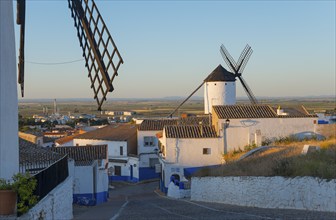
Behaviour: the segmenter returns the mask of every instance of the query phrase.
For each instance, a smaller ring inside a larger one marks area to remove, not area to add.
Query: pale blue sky
[[[186,1],[95,1],[119,49],[124,61],[113,84],[116,91],[109,94],[107,98],[155,98],[169,96],[188,96],[219,63],[226,67],[218,48],[223,43],[236,60],[247,42],[254,51],[242,75],[256,96],[290,96],[335,95],[335,1]],[[67,3],[67,1],[38,1],[28,0],[26,15],[26,60],[37,62],[58,62],[81,59],[82,53]],[[83,61],[66,65],[46,66],[26,63],[25,80],[25,98],[92,98],[93,94]],[[237,96],[246,96],[238,80]],[[203,88],[195,95],[203,96]]]

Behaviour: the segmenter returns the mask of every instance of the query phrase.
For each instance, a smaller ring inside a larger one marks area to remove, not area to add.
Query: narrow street
[[[133,185],[123,183],[114,183],[115,188],[110,190],[110,197],[108,202],[97,206],[91,207],[80,206],[74,205],[74,219],[124,220],[135,219],[221,219],[336,219],[336,213],[313,212],[293,210],[273,209],[265,209],[244,207],[213,203],[195,202],[188,200],[179,200],[171,199],[161,195],[155,191],[158,186],[158,182],[153,182]]]

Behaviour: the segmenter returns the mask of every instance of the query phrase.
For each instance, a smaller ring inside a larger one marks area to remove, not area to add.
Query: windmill
[[[242,73],[253,51],[249,45],[247,44],[243,51],[242,52],[236,64],[235,60],[234,60],[227,50],[224,45],[221,45],[220,50],[221,53],[224,60],[233,73],[234,73],[235,77],[239,79],[246,93],[252,104],[256,104],[258,103],[254,95],[244,79],[242,77]]]
[[[205,95],[204,99],[205,103],[205,114],[210,113],[212,105],[210,103],[214,99],[219,99],[218,103],[214,103],[219,105],[226,104],[234,104],[236,99],[235,90],[235,78],[238,78],[242,84],[252,104],[256,104],[258,103],[255,97],[246,82],[242,77],[242,73],[253,51],[249,45],[246,45],[237,62],[237,64],[235,61],[224,46],[225,45],[220,45],[220,51],[224,60],[230,69],[231,69],[232,73],[225,69],[220,65],[181,103],[167,116],[170,117],[194,94],[205,84],[205,94],[208,94],[208,96]],[[207,91],[211,86],[212,93],[209,95]],[[213,85],[208,85],[209,81],[213,82]]]
[[[77,35],[85,62],[85,66],[88,71],[88,76],[90,80],[92,89],[94,93],[94,98],[97,102],[98,110],[101,110],[102,105],[106,98],[108,92],[112,92],[114,89],[112,83],[114,79],[118,74],[118,70],[123,61],[121,56],[101,15],[96,5],[94,0],[68,0],[68,5],[71,12],[71,15],[74,20],[74,25],[77,31]],[[24,96],[24,45],[25,23],[25,10],[26,0],[17,0],[17,22],[20,26],[20,43],[18,67],[18,82],[21,87],[21,95]]]

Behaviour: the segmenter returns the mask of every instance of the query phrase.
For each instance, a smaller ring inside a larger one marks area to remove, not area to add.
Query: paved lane
[[[74,215],[75,219],[130,220],[135,219],[139,220],[146,219],[190,219],[336,219],[336,213],[314,212],[300,211],[294,210],[268,209],[252,208],[212,203],[195,202],[188,200],[179,200],[171,199],[154,192],[158,185],[157,182],[143,184],[131,185],[120,183],[116,184],[114,189],[110,191],[110,197],[109,202],[93,207],[86,207],[74,206]]]

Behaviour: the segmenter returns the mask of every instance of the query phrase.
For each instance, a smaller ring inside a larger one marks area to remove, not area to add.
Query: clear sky
[[[247,42],[254,51],[242,75],[256,96],[308,96],[335,95],[335,1],[100,1],[95,1],[119,49],[124,61],[113,84],[115,89],[107,98],[155,98],[171,96],[187,96],[220,64],[227,68],[219,51],[220,44],[224,44],[233,57],[237,59]],[[36,62],[61,62],[82,59],[82,53],[66,0],[46,1],[28,0],[26,12],[26,60]],[[84,61],[64,65],[37,65],[26,62],[25,75],[25,99],[36,98],[93,98]],[[237,96],[246,96],[238,80]],[[196,95],[203,96],[203,87]],[[18,27],[16,27],[17,43],[18,43]]]

